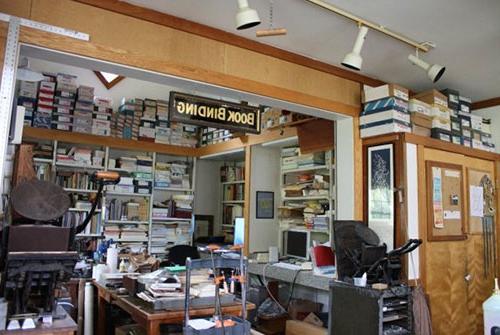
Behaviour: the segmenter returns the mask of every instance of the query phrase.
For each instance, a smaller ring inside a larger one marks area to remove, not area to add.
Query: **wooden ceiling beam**
[[[256,52],[307,67],[353,81],[372,86],[377,86],[384,85],[385,82],[320,61],[249,39],[215,28],[191,21],[157,11],[134,5],[118,0],[74,0],[74,1],[146,21],[207,38],[238,47]]]
[[[485,100],[479,101],[472,103],[472,107],[471,108],[472,110],[476,110],[486,108],[497,106],[499,106],[500,104],[500,97],[496,97],[496,98],[487,99]]]

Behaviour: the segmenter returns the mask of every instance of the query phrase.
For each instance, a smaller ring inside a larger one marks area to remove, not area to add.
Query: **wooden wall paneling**
[[[359,117],[353,117],[354,153],[354,202],[355,200],[354,219],[357,220],[364,220],[364,205],[366,201],[365,197],[364,182],[364,165],[363,161],[364,153],[363,148],[362,141],[360,137],[359,126]],[[340,158],[339,157],[335,157],[336,161]]]
[[[32,0],[0,0],[0,12],[20,17],[29,17],[31,9]]]
[[[245,256],[249,254],[250,229],[249,225],[251,224],[250,217],[251,219],[251,213],[250,208],[252,199],[251,194],[251,154],[252,146],[246,146],[245,151],[245,174],[244,197],[244,209],[245,231],[244,238],[245,242],[244,247]]]
[[[419,234],[422,238],[423,242],[419,249],[419,263],[420,277],[424,290],[427,285],[427,272],[426,249],[427,243],[426,243],[427,229],[427,215],[426,217],[427,209],[426,185],[425,164],[424,153],[425,149],[423,145],[417,145],[418,183],[418,199],[419,221]]]
[[[155,23],[200,36],[206,37],[230,45],[257,52],[286,61],[305,66],[331,74],[340,77],[372,86],[378,86],[386,83],[363,75],[352,71],[348,71],[342,68],[325,63],[280,49],[267,44],[248,39],[232,33],[160,12],[115,0],[75,0],[78,2],[83,3],[150,22]]]
[[[360,91],[359,83],[327,74],[323,72],[236,47],[235,52],[225,52],[233,47],[223,43],[163,26],[69,0],[33,0],[31,19],[90,33],[91,43],[77,43],[72,39],[48,38],[38,35],[31,41],[35,44],[96,58],[170,74],[276,98],[309,106],[337,112],[352,116],[358,114],[360,109],[359,95]],[[256,64],[256,67],[227,66],[239,63],[244,58],[246,64]],[[127,27],[127,35],[114,33]],[[330,85],[316,86],[316,76],[319,81]],[[249,70],[255,74],[250,79],[246,78]],[[264,64],[260,64],[257,60],[264,60]],[[229,57],[238,57],[237,61]],[[304,81],[309,83],[304,87]],[[267,73],[271,66],[271,73]]]

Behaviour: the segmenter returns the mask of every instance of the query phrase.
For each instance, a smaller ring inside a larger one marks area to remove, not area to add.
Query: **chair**
[[[176,245],[170,249],[166,262],[168,266],[177,265],[184,266],[188,257],[192,259],[199,259],[200,255],[196,247],[188,245]]]

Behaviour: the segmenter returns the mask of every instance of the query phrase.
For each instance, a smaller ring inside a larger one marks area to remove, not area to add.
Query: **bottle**
[[[126,259],[122,258],[120,263],[119,266],[119,272],[121,273],[125,273],[127,270],[127,266],[125,262],[125,260]]]
[[[496,327],[500,327],[500,290],[498,284],[498,278],[495,278],[495,288],[492,296],[483,303],[484,327],[484,335],[490,335],[496,333],[492,333],[492,329]]]

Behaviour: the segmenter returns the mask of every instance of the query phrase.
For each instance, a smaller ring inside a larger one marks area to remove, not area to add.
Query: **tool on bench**
[[[246,335],[250,334],[250,324],[246,319],[246,289],[247,261],[243,254],[241,245],[237,245],[233,246],[229,249],[222,249],[216,245],[210,245],[200,250],[209,252],[210,258],[191,260],[189,257],[186,261],[186,278],[185,301],[185,317],[184,334],[189,335],[199,334],[200,335]],[[215,312],[212,320],[202,320],[212,326],[204,329],[197,329],[197,327],[190,323],[189,312],[190,298],[191,270],[204,268],[211,268],[214,276],[215,290]],[[224,275],[218,275],[218,269],[227,268],[238,269],[239,275],[233,274],[232,278],[240,283],[241,287],[241,318],[233,317],[224,317],[220,299],[220,286],[226,279]],[[223,255],[229,252],[238,252],[240,256],[238,259],[226,257]]]

